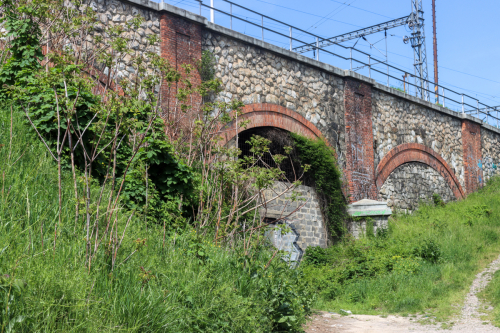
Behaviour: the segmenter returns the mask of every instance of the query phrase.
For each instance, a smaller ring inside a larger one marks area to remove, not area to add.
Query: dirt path
[[[388,316],[385,318],[379,316],[363,315],[355,315],[343,316],[326,312],[315,316],[312,322],[307,325],[306,333],[377,333],[381,332],[385,333],[408,332],[443,332],[441,325],[423,325],[417,322],[424,318],[417,316],[416,318],[406,317]],[[481,314],[480,309],[480,302],[477,295],[488,283],[491,279],[494,272],[500,269],[500,256],[485,269],[485,270],[478,274],[473,282],[469,292],[466,297],[460,317],[451,328],[444,330],[444,332],[463,332],[471,333],[496,332],[500,333],[500,329],[480,319]]]

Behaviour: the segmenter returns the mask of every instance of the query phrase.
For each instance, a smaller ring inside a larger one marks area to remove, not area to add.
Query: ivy
[[[304,165],[311,165],[306,174],[314,180],[315,188],[320,198],[320,202],[323,215],[326,220],[330,234],[335,238],[340,238],[345,232],[344,221],[346,217],[346,208],[347,204],[341,189],[342,185],[342,176],[337,164],[333,149],[328,146],[324,141],[320,139],[312,140],[298,134],[290,133],[295,145],[300,161]]]

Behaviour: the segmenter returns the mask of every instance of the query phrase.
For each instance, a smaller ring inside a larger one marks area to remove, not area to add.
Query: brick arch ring
[[[459,199],[465,198],[465,194],[457,178],[447,163],[440,155],[430,148],[418,143],[405,143],[394,148],[388,153],[384,157],[377,167],[376,172],[376,185],[379,190],[392,172],[401,165],[410,162],[419,162],[427,165],[436,170],[445,180],[453,192],[456,198]]]
[[[286,108],[276,104],[266,103],[256,103],[245,105],[242,110],[242,114],[238,121],[249,120],[246,128],[241,128],[236,129],[236,121],[234,120],[223,127],[223,139],[221,144],[225,145],[235,137],[237,132],[240,133],[245,130],[258,127],[274,127],[283,129],[292,132],[300,134],[311,139],[323,137],[322,133],[317,129],[315,125],[293,110]]]

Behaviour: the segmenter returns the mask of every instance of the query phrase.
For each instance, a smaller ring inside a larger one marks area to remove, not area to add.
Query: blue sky
[[[479,98],[481,102],[490,106],[500,106],[500,63],[498,59],[500,48],[497,35],[500,30],[500,21],[497,17],[500,12],[500,0],[467,1],[463,0],[436,0],[439,73],[440,84],[460,92]],[[323,37],[331,37],[340,34],[408,15],[411,10],[411,0],[254,0],[250,1],[234,0],[234,2],[281,21]],[[403,37],[411,34],[406,27],[399,27],[388,31],[388,59],[390,64],[413,73],[413,52],[411,46],[403,43]],[[365,37],[369,41],[360,40],[355,47],[381,60],[385,59],[385,41],[383,32]],[[423,0],[428,63],[429,79],[433,80],[432,23],[431,0]],[[261,39],[261,31],[249,24],[233,21],[234,29]],[[197,13],[199,8],[195,0],[164,0],[166,2]],[[349,63],[320,52],[320,60],[345,69],[350,67]],[[265,32],[265,40],[287,48],[288,42],[285,38]],[[233,7],[233,13],[260,24],[260,17]],[[264,25],[288,35],[288,28],[265,19]],[[216,12],[215,23],[228,26],[229,20]],[[217,8],[229,11],[229,5],[222,0],[214,0]],[[348,52],[338,47],[329,47],[330,51],[347,56]],[[293,35],[302,40],[312,42],[312,37]],[[402,83],[392,80],[389,85],[402,88]],[[353,45],[357,40],[342,43],[347,46]],[[367,67],[358,71],[368,76]],[[391,71],[392,75],[400,77],[402,73]],[[363,55],[360,59],[367,62],[367,56]],[[208,17],[208,10],[204,9],[203,14]],[[379,70],[386,71],[385,67],[379,66]],[[211,0],[203,0],[208,6]],[[456,109],[450,102],[450,108]]]

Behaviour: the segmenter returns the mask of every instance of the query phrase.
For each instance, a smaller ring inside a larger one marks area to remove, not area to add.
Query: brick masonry
[[[349,188],[349,202],[355,202],[364,199],[377,199],[377,191],[374,177],[375,176],[372,123],[372,117],[371,86],[365,83],[348,79],[345,83],[344,97],[345,107],[346,141],[346,165],[345,172]]]
[[[385,181],[379,191],[379,200],[386,202],[389,208],[396,207],[411,212],[417,208],[420,202],[428,202],[432,200],[433,194],[438,194],[445,203],[456,199],[456,195],[453,192],[450,186],[443,186],[446,182],[443,176],[437,171],[427,164],[418,162],[409,162],[401,165],[391,172],[389,176]]]
[[[408,163],[418,162],[426,165],[437,171],[444,181],[440,184],[446,186],[453,192],[455,199],[461,199],[466,195],[459,181],[446,161],[436,152],[430,148],[418,143],[405,143],[394,148],[386,154],[376,169],[376,184],[379,190],[382,189],[384,184],[394,171],[401,166]],[[409,196],[405,193],[401,192],[396,195]],[[385,193],[379,192],[379,196],[383,197]],[[402,187],[398,184],[397,189]],[[415,204],[419,203],[416,200]]]
[[[462,125],[462,138],[464,157],[463,155],[464,165],[465,188],[468,194],[475,191],[482,186],[483,182],[482,160],[481,137],[481,126],[468,120],[463,120]]]
[[[236,120],[228,124],[224,130],[224,136],[222,144],[225,144],[235,137],[238,132],[257,127],[274,127],[283,129],[292,132],[297,133],[312,139],[322,137],[322,133],[316,128],[316,126],[294,111],[286,108],[279,105],[267,103],[257,103],[246,105],[242,110],[242,115],[239,119],[239,121],[249,121],[244,128],[236,126]]]
[[[201,42],[202,26],[199,24],[166,12],[163,12],[160,17],[160,34],[161,40],[160,44],[161,56],[169,61],[170,64],[184,75],[186,75],[181,65],[188,64],[195,66],[197,61],[201,60],[202,51]],[[164,82],[161,92],[163,112],[176,115],[182,112],[176,102],[176,96],[178,89],[182,87],[180,82],[170,85]],[[191,81],[194,86],[201,84],[201,79],[197,70],[191,71]],[[195,95],[190,104],[194,106],[201,104],[201,96]],[[190,121],[190,118],[184,118],[183,121]]]
[[[373,107],[373,126],[375,154],[375,165],[379,164],[386,155],[395,147],[408,143],[417,143],[431,149],[445,160],[464,188],[463,151],[461,136],[461,119],[453,117],[430,108],[413,102],[407,99],[378,90],[374,90],[372,99]]]

